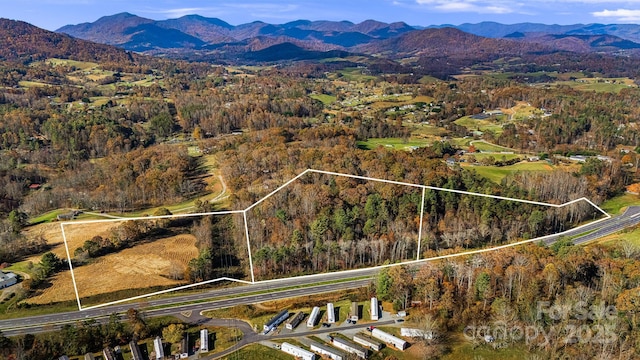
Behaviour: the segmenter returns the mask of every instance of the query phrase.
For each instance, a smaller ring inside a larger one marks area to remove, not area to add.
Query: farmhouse
[[[294,356],[294,357],[303,359],[304,360],[315,360],[316,358],[316,354],[286,342],[284,342],[281,346],[281,350],[284,352]]]
[[[264,334],[266,334],[273,330],[284,321],[288,318],[289,314],[288,310],[284,309],[286,310],[283,310],[271,319],[263,326]]]
[[[311,342],[310,347],[311,350],[319,354],[327,357],[333,360],[342,360],[346,358],[346,354],[339,350],[326,345],[321,344],[319,343]]]
[[[396,348],[400,350],[404,350],[408,347],[408,343],[406,341],[385,332],[377,328],[374,328],[371,333],[372,337],[376,338],[388,344],[392,345]]]
[[[354,354],[361,358],[366,359],[368,354],[368,350],[353,342],[338,337],[334,337],[332,341],[333,345],[338,348],[343,350],[349,353]]]
[[[0,271],[0,289],[8,287],[13,285],[17,283],[17,277],[14,273],[8,272],[6,273],[2,271]]]

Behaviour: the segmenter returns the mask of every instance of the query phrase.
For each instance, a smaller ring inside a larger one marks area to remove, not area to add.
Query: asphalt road
[[[200,293],[183,295],[160,299],[149,299],[142,302],[122,304],[81,311],[76,311],[6,320],[0,320],[0,330],[6,336],[52,331],[60,328],[62,324],[74,322],[90,318],[104,320],[114,313],[124,314],[130,308],[150,308],[199,301],[199,303],[186,305],[178,305],[156,310],[145,310],[146,316],[155,316],[174,315],[183,312],[223,308],[241,304],[248,304],[297,296],[302,296],[350,288],[365,286],[369,283],[371,279],[357,280],[351,280],[346,282],[322,285],[311,285],[362,277],[373,277],[379,269],[362,269],[346,273],[329,273],[297,278],[277,280],[208,291]],[[619,231],[624,228],[640,223],[640,207],[634,206],[629,208],[621,215],[589,225],[578,230],[570,231],[562,235],[566,237],[575,236],[574,243],[579,244]],[[551,244],[559,239],[560,235],[545,238],[545,243]],[[288,290],[277,290],[296,286],[306,286],[308,287]],[[263,292],[257,295],[243,295],[251,292]]]
[[[371,280],[367,278],[357,280],[284,290],[276,290],[255,295],[240,296],[227,299],[208,301],[194,304],[180,305],[172,307],[152,310],[145,310],[145,316],[152,317],[174,315],[184,313],[198,313],[204,310],[212,310],[241,305],[300,296],[308,296],[316,294],[356,288],[367,286]],[[28,333],[35,333],[53,331],[60,329],[65,324],[90,318],[105,322],[113,312],[125,312],[134,305],[127,305],[124,309],[118,310],[103,308],[78,312],[72,312],[42,316],[2,321],[0,329],[5,336],[13,336]],[[256,291],[251,286],[242,286],[242,292]],[[121,318],[126,318],[126,314],[121,314]]]

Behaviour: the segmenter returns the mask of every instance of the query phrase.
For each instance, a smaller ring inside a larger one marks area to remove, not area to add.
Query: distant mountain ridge
[[[416,30],[402,21],[389,24],[373,20],[369,20],[356,24],[346,21],[335,22],[331,21],[314,21],[300,20],[282,24],[270,24],[258,21],[234,26],[216,18],[209,18],[197,15],[188,15],[180,18],[156,21],[128,13],[120,13],[114,15],[102,17],[93,23],[86,23],[75,25],[67,25],[55,31],[86,40],[120,46],[128,50],[141,51],[154,49],[195,48],[213,44],[234,43],[261,36],[289,38],[312,43],[319,42],[329,45],[329,49],[347,48],[376,40],[389,38]]]

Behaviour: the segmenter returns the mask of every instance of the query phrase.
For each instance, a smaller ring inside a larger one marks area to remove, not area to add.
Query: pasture
[[[507,176],[516,172],[529,171],[551,171],[555,168],[543,160],[537,162],[521,162],[513,165],[500,167],[494,166],[472,166],[469,164],[463,164],[464,168],[471,171],[475,171],[479,175],[488,179],[498,184]]]
[[[151,287],[175,287],[185,282],[170,279],[170,274],[175,271],[184,271],[191,259],[197,257],[198,251],[195,245],[196,240],[193,235],[178,235],[143,244],[114,253],[100,257],[88,264],[73,268],[80,298],[88,297],[110,292],[114,292],[131,289],[143,289]],[[64,271],[54,276],[51,280],[51,285],[35,296],[29,299],[27,303],[38,304],[45,304],[62,301],[75,300],[75,295],[70,271]]]

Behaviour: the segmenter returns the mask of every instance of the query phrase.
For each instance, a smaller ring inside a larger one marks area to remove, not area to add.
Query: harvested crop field
[[[121,222],[97,222],[97,223],[70,225],[65,226],[65,233],[69,249],[72,256],[75,249],[83,246],[85,241],[96,235],[105,236],[109,234],[110,229],[115,227],[121,224]],[[60,223],[53,222],[51,223],[45,223],[30,227],[25,230],[25,236],[30,237],[43,236],[52,247],[51,251],[62,259],[67,259]],[[30,261],[39,262],[39,256],[38,256]]]
[[[92,263],[74,268],[74,273],[80,298],[112,292],[131,289],[142,289],[157,286],[177,286],[185,282],[171,279],[182,275],[190,260],[198,256],[198,250],[195,245],[196,240],[193,235],[185,234],[157,240],[150,243],[143,244],[98,258]],[[76,300],[70,272],[66,271],[55,276],[52,280],[52,285],[44,290],[37,296],[30,298],[27,302],[35,304],[44,304],[61,301]]]

